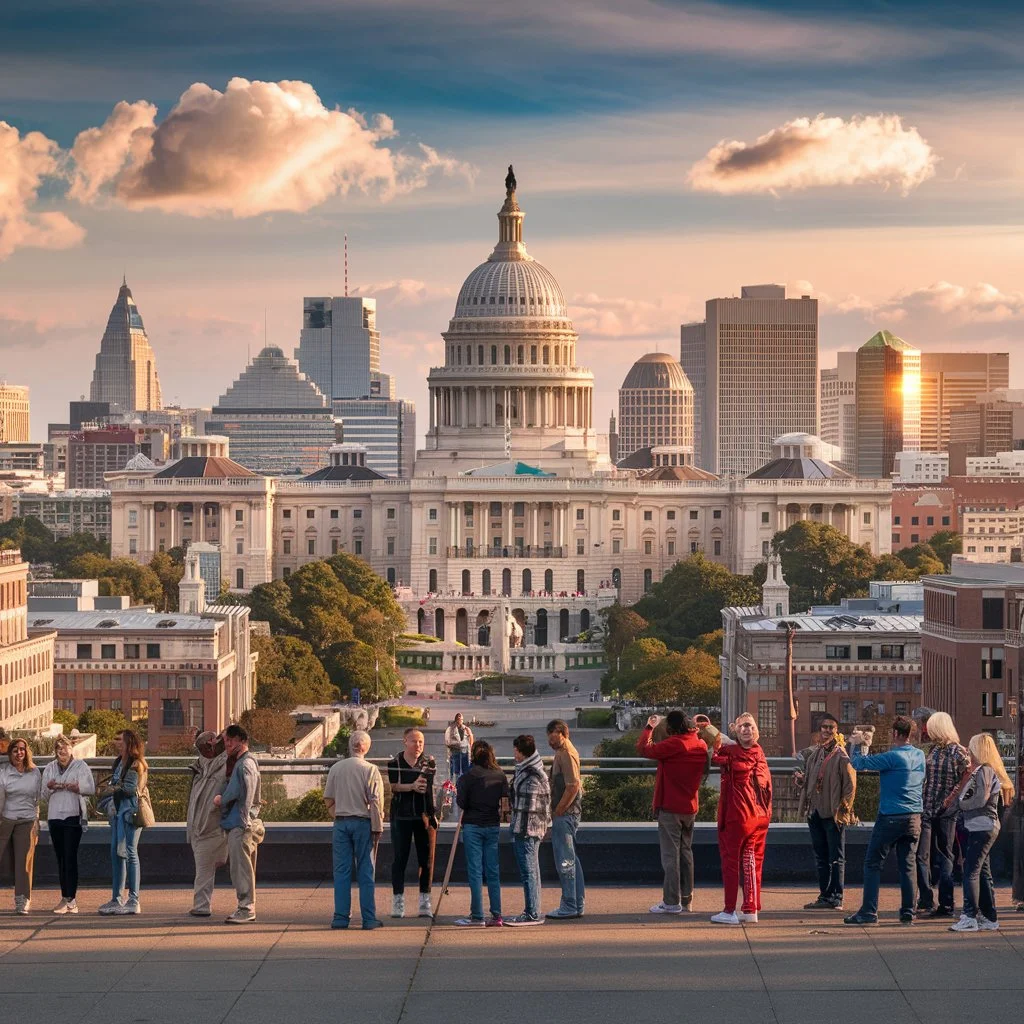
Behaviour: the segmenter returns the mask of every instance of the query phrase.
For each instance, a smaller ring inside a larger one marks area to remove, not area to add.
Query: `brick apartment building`
[[[939,487],[929,486],[925,487],[894,487],[892,497],[892,551],[896,551],[930,541],[933,535],[942,531],[958,531],[957,507],[954,488],[945,486]]]

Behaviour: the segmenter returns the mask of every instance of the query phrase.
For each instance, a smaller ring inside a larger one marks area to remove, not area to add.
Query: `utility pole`
[[[785,716],[789,723],[790,756],[797,756],[796,731],[797,710],[794,692],[793,665],[793,640],[797,627],[795,623],[787,620],[779,623],[777,628],[786,630],[786,662],[785,666],[786,678],[786,701]]]

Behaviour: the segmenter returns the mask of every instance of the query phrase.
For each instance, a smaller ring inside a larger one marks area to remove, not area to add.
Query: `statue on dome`
[[[508,172],[505,179],[506,192],[510,194],[516,191],[517,183],[513,169],[513,165],[508,165]]]

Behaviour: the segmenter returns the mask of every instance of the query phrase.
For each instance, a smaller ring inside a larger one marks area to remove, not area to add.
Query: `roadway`
[[[695,915],[664,919],[644,912],[661,894],[656,888],[595,888],[588,892],[586,918],[525,929],[461,929],[450,921],[468,910],[468,890],[454,886],[436,925],[419,919],[391,921],[373,933],[328,931],[333,897],[328,884],[258,889],[258,922],[245,928],[224,925],[220,918],[231,909],[230,892],[218,888],[212,920],[185,917],[191,894],[184,889],[142,889],[143,915],[113,919],[98,918],[94,910],[110,893],[98,888],[80,892],[81,915],[57,919],[48,912],[54,893],[37,890],[29,918],[0,913],[0,990],[5,1018],[74,1020],[83,1024],[185,1024],[273,1024],[292,1019],[408,1024],[484,1019],[490,1024],[522,1024],[522,1020],[553,1019],[569,1024],[734,1020],[749,1024],[815,1024],[839,1018],[901,1024],[979,1019],[988,1024],[1018,1024],[1024,997],[1024,915],[1006,913],[1001,932],[954,936],[939,922],[921,922],[910,929],[891,922],[895,906],[892,887],[883,892],[883,926],[874,929],[844,928],[835,916],[801,912],[810,889],[767,889],[761,924],[732,928],[711,926],[706,915],[721,908],[718,889],[697,889]],[[505,912],[521,910],[521,889],[505,886]],[[389,895],[378,886],[378,904],[387,910]],[[548,908],[557,900],[550,886],[544,893]]]

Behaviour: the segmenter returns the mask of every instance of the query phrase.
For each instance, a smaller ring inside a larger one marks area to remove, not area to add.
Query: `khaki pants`
[[[238,910],[255,910],[255,881],[258,845],[257,839],[252,830],[246,830],[239,827],[230,830],[227,834],[227,841],[229,856],[230,877],[236,893]]]
[[[31,898],[35,848],[37,843],[39,827],[37,819],[16,820],[0,819],[0,857],[3,856],[9,842],[13,845],[14,883],[15,898],[22,898],[27,900]]]
[[[192,909],[201,912],[209,912],[215,883],[215,877],[217,866],[228,861],[228,843],[226,834],[221,830],[212,835],[193,839],[192,846],[195,863],[195,874]]]

